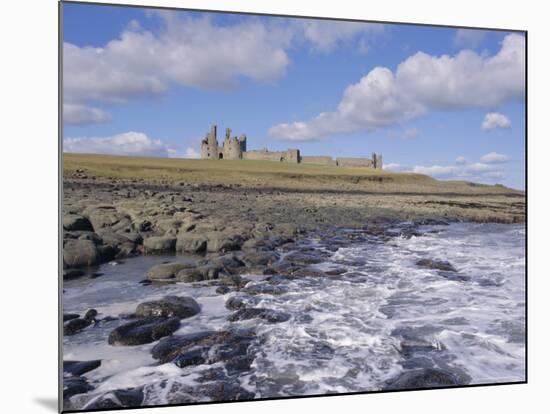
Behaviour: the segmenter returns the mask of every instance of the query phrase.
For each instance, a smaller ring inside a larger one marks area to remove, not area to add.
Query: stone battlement
[[[364,168],[383,169],[382,155],[373,153],[371,159],[367,158],[357,158],[341,157],[334,159],[330,156],[301,156],[299,149],[288,149],[285,151],[271,151],[266,148],[259,150],[247,151],[246,145],[247,137],[243,134],[238,137],[231,137],[231,129],[226,127],[225,136],[222,146],[220,147],[217,140],[217,126],[213,125],[210,131],[201,142],[201,159],[234,160],[242,159],[253,160],[264,160],[281,162],[311,164],[316,164],[337,166],[355,168]]]

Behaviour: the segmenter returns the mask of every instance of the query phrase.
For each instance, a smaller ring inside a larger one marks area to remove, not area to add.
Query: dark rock
[[[197,348],[180,354],[175,358],[174,362],[179,368],[183,368],[187,366],[194,365],[200,365],[206,363],[205,354],[207,353],[207,349],[201,348]]]
[[[70,320],[79,318],[81,316],[78,314],[63,314],[63,321],[65,322]]]
[[[177,316],[167,319],[160,317],[149,317],[122,325],[111,332],[108,339],[109,345],[139,345],[153,342],[157,340],[170,335],[176,331],[180,325],[180,320]]]
[[[77,377],[63,377],[63,398],[67,399],[75,395],[80,394],[86,393],[94,389],[92,386],[88,384],[87,380],[85,378],[76,376]]]
[[[243,256],[243,261],[249,266],[255,266],[259,265],[266,266],[271,265],[277,261],[280,256],[276,252],[264,251],[247,251]]]
[[[77,278],[85,275],[84,271],[80,269],[65,269],[63,272],[63,280],[69,280]]]
[[[417,266],[425,268],[438,270],[452,272],[457,272],[457,271],[448,261],[444,261],[432,259],[421,259],[416,262]]]
[[[130,407],[140,407],[143,403],[144,395],[142,387],[111,391],[104,394],[97,398],[93,399],[82,408],[85,410],[100,410],[121,408]]]
[[[228,321],[237,321],[258,318],[262,319],[269,323],[277,323],[284,322],[290,319],[291,316],[285,312],[262,308],[243,308],[228,317]]]
[[[152,316],[171,317],[175,316],[181,318],[187,318],[195,315],[200,312],[200,306],[193,298],[189,297],[166,296],[166,297],[154,301],[144,302],[138,305],[136,309],[136,315],[139,317],[147,317]]]
[[[440,387],[461,385],[465,385],[470,381],[464,382],[462,381],[467,380],[458,375],[438,369],[429,368],[427,369],[413,370],[404,372],[394,379],[389,381],[386,389],[390,390],[407,389],[414,389]]]
[[[72,318],[64,323],[63,331],[65,335],[70,336],[68,335],[73,335],[77,333],[83,329],[91,325],[95,320],[95,316],[97,316],[97,311],[94,309],[90,309],[85,314],[84,318]]]
[[[324,259],[324,255],[318,252],[308,252],[310,253],[302,252],[295,252],[290,254],[285,257],[286,261],[294,265],[303,265],[316,264],[322,262]]]
[[[284,286],[279,286],[267,283],[259,283],[249,284],[242,290],[245,292],[252,295],[265,294],[276,295],[280,295],[288,292],[288,287]]]
[[[216,293],[223,295],[228,293],[232,290],[229,287],[224,285],[225,286],[220,286],[216,289]]]
[[[184,350],[209,342],[214,337],[218,334],[216,331],[205,331],[182,335],[178,335],[163,339],[151,349],[152,358],[159,360],[159,362],[164,363],[171,361],[180,353]]]
[[[234,296],[229,298],[226,302],[225,307],[231,310],[235,310],[244,308],[246,304],[242,297],[236,296]]]
[[[68,214],[63,217],[63,229],[70,231],[93,231],[92,223],[86,218],[80,215],[76,214]]]
[[[101,364],[101,360],[92,360],[88,361],[63,361],[63,374],[69,374],[73,376],[80,376],[85,373],[98,368]]]

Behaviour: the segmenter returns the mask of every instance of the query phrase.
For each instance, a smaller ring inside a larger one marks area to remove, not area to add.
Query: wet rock
[[[284,322],[290,319],[291,316],[285,312],[262,308],[243,308],[228,317],[228,320],[232,322],[257,318],[264,320],[269,323],[277,323]]]
[[[78,318],[81,316],[78,314],[63,314],[63,321],[65,322],[74,319]]]
[[[151,316],[172,317],[187,318],[195,315],[199,313],[201,309],[198,303],[191,297],[167,296],[161,299],[153,301],[144,302],[138,305],[135,312],[138,317],[147,317]]]
[[[155,236],[146,238],[143,242],[144,249],[146,253],[154,253],[152,254],[172,252],[175,251],[176,245],[176,238],[169,236]]]
[[[63,217],[63,229],[70,231],[94,231],[91,223],[87,218],[77,214],[68,214]]]
[[[459,273],[443,271],[439,271],[438,274],[443,277],[449,280],[456,281],[466,282],[471,280],[471,277],[466,275],[459,274]]]
[[[86,410],[100,410],[120,408],[131,407],[140,407],[143,403],[144,395],[142,386],[135,388],[111,391],[89,401],[83,408]]]
[[[236,310],[244,308],[246,306],[246,302],[244,301],[242,297],[236,296],[234,296],[229,298],[226,302],[225,307],[228,309],[232,310]]]
[[[255,266],[259,265],[266,266],[271,265],[279,259],[280,255],[275,252],[263,251],[247,251],[243,256],[243,260],[246,265],[251,266]]]
[[[253,284],[249,284],[242,290],[247,293],[252,295],[265,294],[276,295],[280,295],[288,292],[288,287],[284,286],[280,286],[267,283],[255,283]]]
[[[64,335],[68,336],[73,335],[77,333],[83,329],[89,326],[93,323],[96,322],[95,318],[97,315],[97,310],[93,309],[88,310],[83,318],[72,318],[64,323],[63,329]]]
[[[65,269],[63,272],[63,280],[71,280],[85,275],[84,271],[80,269]]]
[[[291,253],[285,257],[286,261],[294,265],[303,265],[316,264],[322,262],[326,258],[326,254],[322,254],[321,252],[317,252],[313,251],[309,252],[301,252],[297,252]]]
[[[462,376],[438,369],[429,368],[427,369],[405,371],[396,378],[388,382],[388,385],[384,388],[389,390],[408,389],[415,389],[464,385],[465,385],[470,381],[465,378],[460,378]]]
[[[83,267],[95,265],[110,260],[114,257],[115,251],[107,246],[98,246],[91,240],[69,239],[64,242],[63,253],[63,261],[65,267]]]
[[[208,252],[226,252],[230,251],[239,250],[244,242],[244,238],[239,234],[230,233],[226,232],[210,232],[205,234],[208,240],[206,248]]]
[[[457,272],[453,265],[447,261],[438,260],[432,259],[421,259],[416,262],[416,265],[423,268],[432,269],[450,272]]]
[[[152,357],[162,363],[171,362],[179,354],[193,347],[208,343],[219,333],[215,331],[203,331],[189,334],[177,335],[163,339],[151,349]]]
[[[101,364],[101,360],[91,360],[89,361],[63,361],[63,371],[64,375],[67,374],[74,376],[80,376],[85,373],[98,368]]]
[[[223,285],[224,286],[218,286],[220,287],[216,288],[216,293],[223,295],[228,293],[232,290],[227,286]]]
[[[182,353],[177,356],[174,361],[174,364],[181,368],[192,365],[200,365],[206,363],[205,353],[206,355],[208,350],[207,348],[196,348],[198,349],[193,349],[187,352]]]
[[[75,377],[63,377],[63,398],[67,399],[75,395],[80,394],[86,393],[94,389],[93,387],[88,383],[86,379],[82,377],[77,376]]]
[[[191,268],[192,267],[185,268],[181,270],[177,273],[176,278],[178,281],[187,283],[198,282],[207,280],[211,280],[218,279],[221,270],[224,270],[219,266],[213,264],[211,265],[207,265]]]
[[[174,317],[167,319],[160,317],[149,317],[128,323],[120,326],[111,332],[108,339],[109,345],[139,345],[153,342],[157,340],[170,335],[176,331],[180,325],[180,318]]]
[[[181,252],[198,253],[205,252],[207,245],[207,238],[201,235],[191,234],[187,233],[183,234],[179,233],[176,243],[176,251]]]
[[[150,280],[154,280],[158,281],[175,279],[176,275],[180,270],[184,269],[193,268],[195,264],[183,263],[168,263],[154,266],[149,271],[147,275]]]

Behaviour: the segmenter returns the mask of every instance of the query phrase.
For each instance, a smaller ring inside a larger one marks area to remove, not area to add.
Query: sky
[[[122,155],[197,158],[200,153],[200,143],[212,124],[218,124],[218,138],[221,143],[226,126],[232,128],[232,135],[247,134],[247,149],[299,149],[302,155],[370,157],[373,152],[383,155],[385,170],[425,173],[438,179],[457,179],[525,189],[525,36],[516,32],[262,16],[63,3],[63,151]]]

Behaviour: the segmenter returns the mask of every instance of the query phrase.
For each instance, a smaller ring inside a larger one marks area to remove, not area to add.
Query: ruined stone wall
[[[242,153],[242,158],[250,160],[262,160],[294,163],[298,163],[300,159],[300,155],[299,150],[295,149],[290,149],[286,151],[269,151],[265,148],[261,150],[249,151]]]
[[[382,155],[376,155],[375,153],[374,162],[374,168],[382,170],[383,168],[383,160]]]
[[[338,157],[340,158],[336,158],[336,162],[338,166],[342,167],[361,168],[374,168],[373,160],[366,158]]]
[[[301,156],[300,158],[300,162],[306,164],[313,164],[330,165],[335,166],[336,162],[332,157],[328,156]]]
[[[299,163],[300,161],[300,151],[297,149],[288,149],[286,152],[286,154],[285,161],[291,163]]]
[[[242,159],[241,144],[237,138],[225,138],[223,146],[223,159],[229,160],[233,160]]]
[[[243,159],[255,160],[282,161],[286,158],[286,151],[284,152],[260,150],[255,151],[248,151],[243,153]]]

